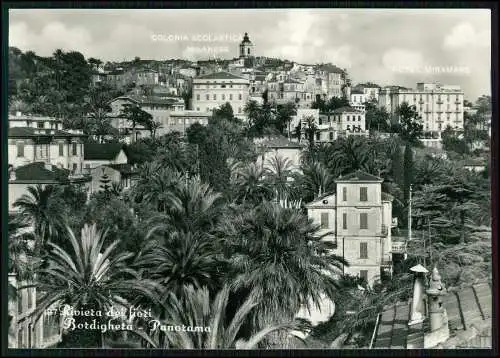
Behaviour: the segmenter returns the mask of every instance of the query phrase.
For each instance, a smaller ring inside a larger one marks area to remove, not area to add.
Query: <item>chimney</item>
[[[443,326],[443,314],[444,310],[442,298],[446,293],[445,285],[441,281],[441,277],[436,267],[434,267],[429,285],[429,288],[426,292],[429,299],[429,311],[430,325],[431,331],[435,331]]]
[[[412,325],[417,324],[423,322],[425,317],[424,310],[424,301],[425,279],[425,275],[429,272],[426,268],[419,264],[415,266],[410,269],[414,274],[414,281],[413,296],[411,308],[411,316],[410,321],[407,325]]]
[[[449,339],[450,335],[446,310],[443,306],[442,296],[446,295],[446,290],[441,281],[441,277],[436,267],[433,268],[429,288],[426,292],[429,302],[430,333],[424,333],[424,349],[433,348],[445,342]]]
[[[11,181],[15,181],[16,179],[16,174],[15,170],[13,166],[12,166],[10,167],[9,168],[9,180]]]

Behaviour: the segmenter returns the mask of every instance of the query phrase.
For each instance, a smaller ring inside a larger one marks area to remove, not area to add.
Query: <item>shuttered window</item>
[[[360,258],[363,259],[367,259],[368,257],[368,246],[366,242],[361,242],[360,245]]]
[[[367,194],[367,187],[360,187],[360,201],[368,201]]]
[[[344,230],[347,229],[347,213],[343,213],[343,228]]]
[[[329,227],[329,218],[328,213],[321,213],[321,228],[324,229],[328,229]]]
[[[368,220],[367,213],[361,213],[360,216],[360,229],[368,229]]]

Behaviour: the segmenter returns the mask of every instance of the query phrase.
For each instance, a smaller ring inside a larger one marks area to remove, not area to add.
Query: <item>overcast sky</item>
[[[370,81],[383,85],[394,84],[411,87],[421,81],[437,81],[444,84],[459,85],[466,91],[466,98],[473,100],[483,94],[490,94],[490,72],[491,30],[489,10],[457,9],[408,9],[402,10],[308,9],[188,10],[140,10],[29,9],[25,10],[10,10],[9,45],[17,47],[24,51],[31,50],[42,56],[48,56],[58,49],[79,51],[87,57],[95,57],[105,61],[129,60],[135,58],[163,60],[171,58],[184,58],[194,60],[207,57],[217,51],[220,57],[231,58],[238,56],[238,44],[243,33],[247,31],[255,47],[255,55],[285,58],[303,63],[331,62],[348,70],[354,83]],[[428,65],[436,71],[443,67],[456,67],[453,73],[431,73]],[[222,42],[207,41],[209,36],[222,36]]]

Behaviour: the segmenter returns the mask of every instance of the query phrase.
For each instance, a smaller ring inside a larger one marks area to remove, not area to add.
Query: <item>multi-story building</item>
[[[134,81],[136,85],[136,86],[149,85],[158,85],[159,83],[159,74],[157,71],[150,69],[143,69],[145,70],[137,71],[134,75]]]
[[[343,273],[364,278],[370,286],[378,280],[384,272],[388,274],[392,274],[391,238],[392,210],[392,196],[382,192],[382,179],[361,171],[357,172],[336,179],[336,194],[326,194],[319,197],[307,205],[308,217],[321,226],[320,235],[326,234],[324,240],[332,241],[335,245],[333,253],[345,259],[350,265],[343,268]]]
[[[185,111],[181,112],[172,113],[170,117],[169,126],[169,132],[175,131],[184,134],[186,130],[194,123],[198,123],[202,125],[207,125],[208,121],[212,114],[210,113],[198,111]]]
[[[369,133],[366,127],[365,112],[351,107],[342,107],[330,113],[321,113],[318,118],[318,122],[315,123],[317,128],[316,137],[316,142],[330,142],[339,138],[343,138],[355,135],[356,136],[368,136]],[[304,128],[308,124],[304,123]]]
[[[132,136],[136,138],[127,137],[127,141],[135,141],[140,138],[150,136],[150,131],[142,125],[137,125],[134,129],[132,123],[123,116],[122,112],[125,104],[140,106],[140,108],[151,115],[153,121],[158,123],[162,126],[156,130],[156,135],[160,136],[170,132],[172,128],[168,125],[171,123],[171,115],[174,113],[180,113],[185,111],[185,103],[183,99],[179,97],[165,97],[149,96],[127,95],[115,99],[110,103],[111,111],[108,116],[112,118],[112,126],[120,131],[121,134]]]
[[[223,71],[206,75],[193,79],[193,94],[191,108],[196,111],[210,113],[215,109],[219,108],[223,104],[228,103],[232,106],[234,114],[237,118],[245,119],[244,108],[248,100],[249,94],[249,80]]]
[[[365,103],[366,101],[366,96],[363,90],[359,89],[353,89],[351,92],[350,101],[351,105],[355,106],[356,105],[361,105]]]
[[[393,121],[398,121],[397,110],[405,101],[411,106],[415,106],[424,127],[422,131],[437,134],[440,139],[441,132],[449,126],[455,130],[461,131],[464,127],[464,110],[463,106],[464,98],[464,92],[457,86],[441,85],[433,83],[417,83],[416,89],[407,89],[396,87],[387,87],[380,90],[379,99],[378,103],[380,107],[385,107],[388,112],[392,115]]]
[[[115,88],[121,90],[125,89],[133,85],[135,80],[135,76],[132,70],[125,70],[122,68],[118,68],[113,70],[106,74],[105,79],[106,79],[106,83]]]
[[[329,64],[317,66],[316,71],[316,79],[319,79],[321,84],[316,90],[315,95],[319,95],[326,99],[329,99],[333,97],[342,97],[343,93],[342,91],[344,84],[344,71],[336,66]]]
[[[83,141],[84,135],[82,131],[74,130],[62,130],[62,122],[54,118],[45,117],[24,116],[17,112],[16,116],[9,116],[8,150],[9,156],[9,163],[15,168],[35,162],[44,162],[62,169],[66,169],[75,174],[81,173],[83,169]]]

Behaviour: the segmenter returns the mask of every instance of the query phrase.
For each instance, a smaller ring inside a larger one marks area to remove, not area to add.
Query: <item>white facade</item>
[[[237,118],[245,119],[244,109],[249,97],[249,80],[226,72],[219,72],[208,75],[199,77],[193,80],[193,86],[192,109],[198,112],[204,112],[209,113],[226,103],[230,103],[234,114]]]
[[[457,86],[442,86],[435,84],[418,83],[416,89],[405,89],[407,90],[389,88],[385,88],[380,91],[378,103],[380,107],[385,107],[394,116],[398,107],[404,102],[408,103],[411,106],[415,106],[418,113],[421,116],[424,132],[434,132],[439,134],[449,126],[456,130],[463,130],[464,126],[464,106],[463,108],[464,95],[463,91]]]
[[[381,268],[391,269],[391,252],[392,246],[390,229],[392,222],[392,201],[382,199],[381,184],[383,180],[378,180],[374,177],[362,177],[366,174],[361,172],[358,179],[353,174],[337,180],[337,194],[326,195],[307,205],[308,215],[315,223],[321,225],[320,235],[327,234],[324,239],[337,244],[333,253],[345,258],[349,262],[349,267],[344,267],[344,273],[365,278],[370,286],[380,278]]]

